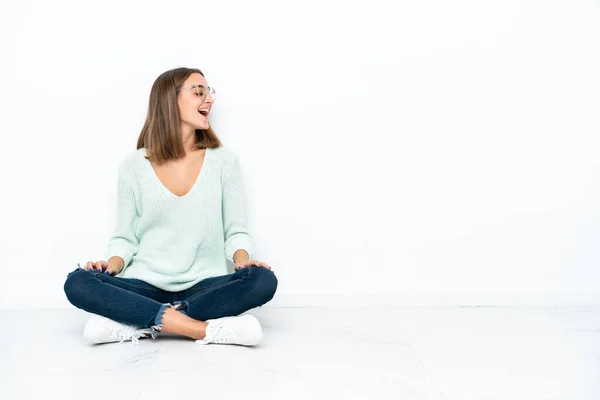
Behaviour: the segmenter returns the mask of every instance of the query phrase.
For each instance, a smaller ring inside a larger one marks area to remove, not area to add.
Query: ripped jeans
[[[69,301],[76,307],[91,313],[98,314],[119,322],[144,328],[150,328],[154,340],[162,329],[162,317],[167,307],[172,307],[192,318],[203,321],[229,316],[236,316],[248,310],[261,306],[273,298],[278,282],[273,272],[263,267],[250,266],[236,271],[232,274],[204,279],[187,290],[176,292],[165,291],[141,280],[111,276],[97,271],[78,268],[68,274],[64,286],[64,291]]]

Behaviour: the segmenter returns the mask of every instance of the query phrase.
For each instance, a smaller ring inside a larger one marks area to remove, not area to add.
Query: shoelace
[[[147,333],[147,330],[141,330],[134,326],[127,327],[119,327],[114,329],[111,336],[118,339],[121,339],[119,343],[122,343],[123,341],[131,339],[131,340],[135,345],[139,345],[139,338],[145,336],[145,333]]]

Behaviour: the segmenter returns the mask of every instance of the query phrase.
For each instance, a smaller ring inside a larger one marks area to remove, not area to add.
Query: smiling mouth
[[[207,109],[200,109],[199,108],[198,113],[205,117],[208,117],[210,111]]]

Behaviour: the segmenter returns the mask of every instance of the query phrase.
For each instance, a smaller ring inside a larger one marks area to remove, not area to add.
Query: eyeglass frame
[[[187,90],[196,89],[196,93],[199,97],[200,95],[199,90],[197,89],[201,88],[206,90],[202,100],[203,100],[203,102],[206,97],[206,95],[210,93],[211,96],[213,100],[213,102],[216,98],[216,93],[215,89],[209,86],[207,87],[202,86],[204,85],[197,84],[193,84],[189,88],[181,87],[179,91],[183,90]]]

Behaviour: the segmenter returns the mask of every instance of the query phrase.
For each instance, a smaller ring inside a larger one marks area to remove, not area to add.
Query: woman
[[[156,79],[151,91],[147,117],[137,143],[137,150],[124,159],[119,166],[116,230],[109,240],[107,261],[88,262],[69,273],[64,286],[67,298],[74,306],[94,314],[84,327],[84,336],[91,344],[130,340],[137,344],[140,337],[155,338],[163,331],[183,335],[203,344],[212,343],[234,344],[251,346],[259,343],[262,337],[262,329],[257,319],[250,315],[238,316],[246,311],[265,304],[274,296],[278,281],[268,264],[249,259],[253,251],[252,239],[248,232],[244,188],[237,156],[225,149],[211,128],[208,120],[215,98],[215,92],[208,85],[202,72],[198,69],[178,68],[164,73]],[[227,274],[227,259],[234,263],[235,273]]]

